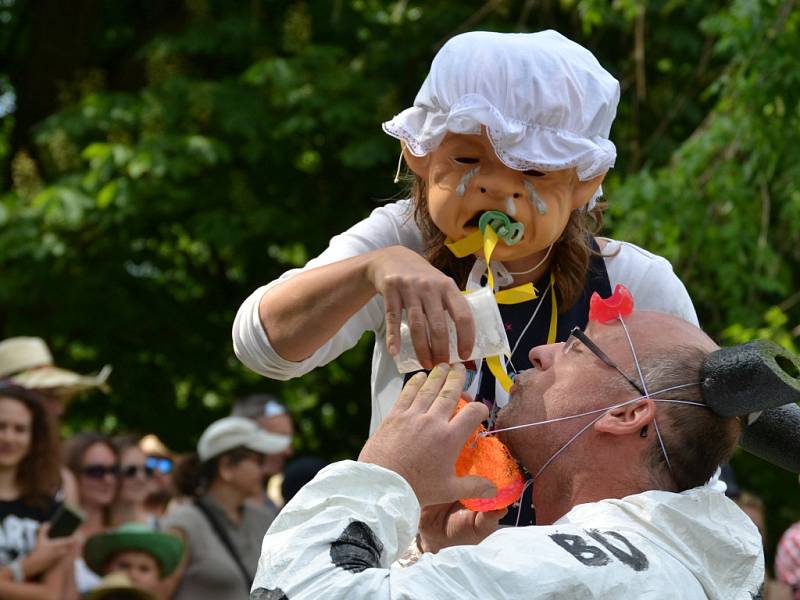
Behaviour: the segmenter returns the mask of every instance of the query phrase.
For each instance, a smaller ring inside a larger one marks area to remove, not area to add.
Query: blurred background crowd
[[[61,420],[66,405],[76,394],[97,388],[107,390],[108,367],[89,377],[56,366],[44,340],[34,337],[14,337],[0,342],[0,597],[7,600],[100,599],[216,599],[248,597],[265,533],[283,505],[327,463],[314,456],[292,457],[293,420],[282,401],[269,394],[249,395],[233,403],[232,415],[214,421],[201,433],[195,452],[175,454],[154,433],[128,433],[111,436],[97,431],[83,431],[59,440]]]

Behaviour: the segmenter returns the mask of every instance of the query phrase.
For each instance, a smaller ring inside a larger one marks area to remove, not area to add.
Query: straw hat
[[[85,596],[83,600],[157,600],[154,595],[142,589],[135,587],[127,575],[120,572],[110,574],[102,579],[97,588]]]
[[[12,337],[0,342],[0,379],[7,379],[21,386],[31,389],[59,390],[68,395],[94,388],[99,388],[104,391],[109,391],[106,381],[112,368],[106,364],[97,375],[83,375],[55,366],[51,352],[43,340],[37,337]]]
[[[139,447],[147,456],[154,456],[171,457],[174,455],[167,446],[154,434],[148,434],[141,438],[139,442]]]

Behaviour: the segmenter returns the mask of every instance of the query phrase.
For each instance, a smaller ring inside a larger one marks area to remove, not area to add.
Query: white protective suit
[[[404,568],[391,565],[415,537],[420,510],[415,494],[404,479],[392,471],[373,465],[344,461],[327,467],[284,508],[265,537],[251,600],[377,600],[392,599],[437,600],[637,598],[733,600],[759,598],[764,576],[764,560],[759,532],[747,516],[720,491],[706,485],[679,494],[656,491],[576,506],[554,525],[500,529],[476,546],[460,546],[425,555],[414,565]]]

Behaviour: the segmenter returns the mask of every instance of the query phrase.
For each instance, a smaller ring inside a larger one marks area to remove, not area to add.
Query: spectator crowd
[[[293,421],[285,406],[275,397],[261,394],[236,401],[232,415],[210,423],[200,437],[195,453],[177,456],[155,435],[147,432],[110,436],[98,431],[84,431],[63,440],[58,437],[65,405],[73,396],[95,387],[106,391],[110,367],[104,367],[97,375],[87,376],[57,367],[47,345],[40,338],[18,337],[0,341],[0,600],[65,600],[88,599],[191,600],[248,598],[265,533],[283,504],[282,494],[289,498],[326,463],[311,457],[301,458],[283,474],[285,460],[292,455]]]

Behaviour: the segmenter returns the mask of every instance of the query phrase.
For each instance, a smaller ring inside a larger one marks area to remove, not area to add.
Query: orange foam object
[[[485,426],[479,425],[468,438],[455,464],[456,476],[474,475],[489,479],[495,486],[498,494],[493,498],[473,498],[459,500],[465,507],[473,511],[482,512],[505,508],[517,500],[524,486],[524,480],[515,460],[511,456],[505,445],[493,436],[480,436],[479,433],[485,431]],[[470,402],[462,397],[459,401],[456,413]]]

